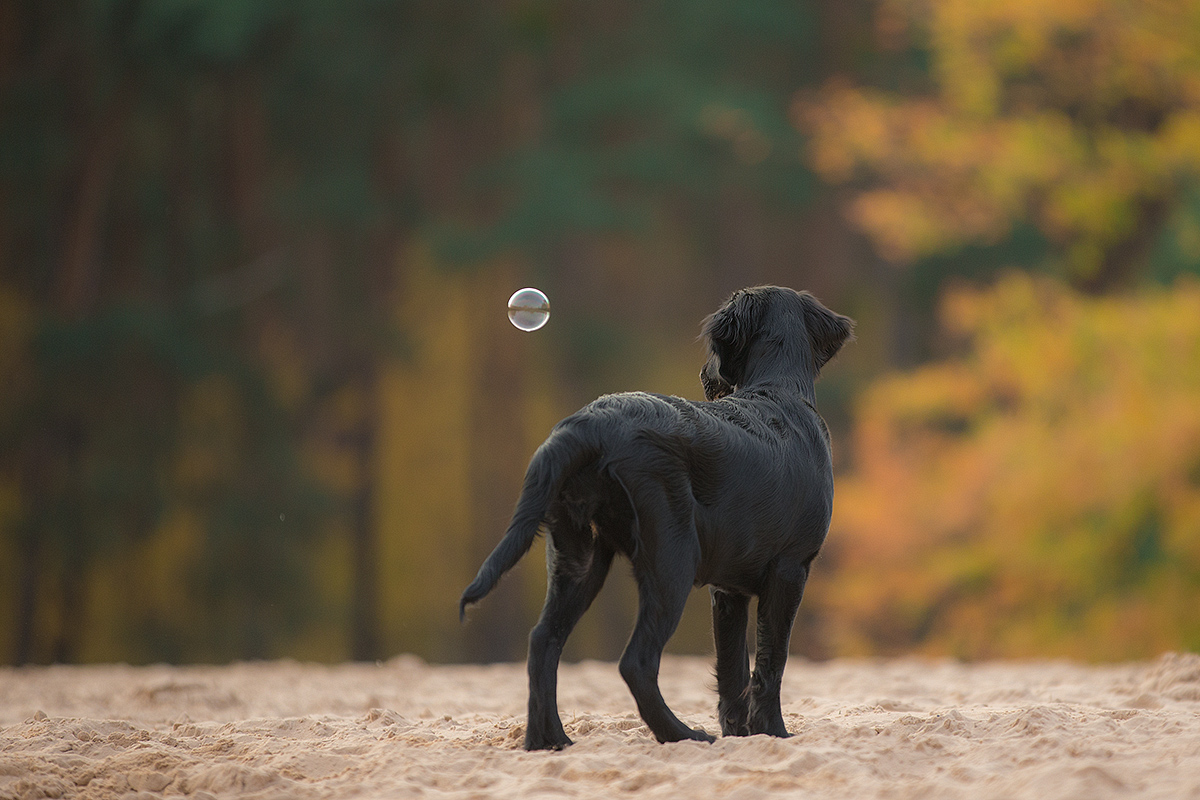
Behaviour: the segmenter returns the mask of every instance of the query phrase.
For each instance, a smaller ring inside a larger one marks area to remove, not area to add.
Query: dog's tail
[[[529,550],[536,538],[551,502],[560,493],[567,478],[587,464],[597,458],[599,451],[597,446],[586,441],[579,426],[560,425],[533,455],[525,476],[523,488],[505,535],[480,568],[472,583],[464,590],[459,603],[460,620],[464,619],[466,607],[479,601],[493,589],[504,573],[511,569]]]

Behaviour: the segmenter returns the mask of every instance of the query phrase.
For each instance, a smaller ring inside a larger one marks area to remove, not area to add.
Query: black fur
[[[556,707],[556,672],[565,640],[602,586],[616,553],[631,560],[639,594],[638,621],[618,666],[643,718],[659,742],[714,738],[681,722],[664,703],[656,682],[663,647],[676,628],[692,585],[711,585],[720,725],[724,735],[768,734],[787,737],[780,709],[780,688],[792,625],[811,566],[826,536],[832,507],[833,482],[828,431],[815,409],[814,380],[851,334],[854,322],[823,307],[811,294],[778,287],[757,287],[738,291],[703,324],[710,354],[701,374],[707,402],[639,392],[604,396],[559,423],[532,457],[513,518],[505,535],[461,597],[460,611],[483,598],[529,549],[542,525],[546,526],[549,588],[542,616],[530,635],[528,668],[530,689],[525,749],[559,749],[570,744]],[[759,597],[755,668],[751,673],[746,637],[749,598]]]

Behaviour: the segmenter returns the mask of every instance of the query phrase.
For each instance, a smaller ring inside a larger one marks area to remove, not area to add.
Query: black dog
[[[851,334],[853,321],[828,310],[809,294],[775,286],[739,290],[703,325],[710,355],[700,375],[708,403],[640,392],[604,396],[559,423],[533,456],[508,531],[461,596],[460,611],[483,598],[531,546],[543,523],[547,529],[548,592],[541,618],[530,635],[528,667],[530,689],[525,749],[560,749],[572,743],[561,725],[556,702],[557,668],[565,640],[598,593],[617,552],[631,560],[640,597],[636,625],[618,666],[643,718],[659,742],[714,738],[681,722],[664,703],[657,682],[662,650],[678,624],[692,585],[711,585],[720,721],[723,735],[787,734],[780,710],[780,688],[792,626],[812,563],[826,536],[831,514],[833,482],[828,431],[814,406],[814,380]],[[759,597],[755,670],[750,671],[746,636],[749,596]]]

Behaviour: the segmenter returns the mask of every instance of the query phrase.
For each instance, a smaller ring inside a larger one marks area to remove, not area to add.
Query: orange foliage
[[[834,649],[847,653],[893,652],[912,649],[970,657],[1057,655],[1097,659],[1144,657],[1169,648],[1200,648],[1200,285],[1191,281],[1122,298],[1087,299],[1057,283],[1014,274],[990,289],[950,292],[943,305],[944,326],[967,341],[963,354],[878,382],[861,399],[851,472],[838,485],[829,557],[836,568],[815,597],[826,603]]]
[[[852,202],[850,213],[886,257],[902,263],[966,243],[992,243],[1004,238],[1015,220],[1027,219],[1066,249],[1071,275],[1086,280],[1096,274],[1109,250],[1136,236],[1155,206],[1170,203],[1179,186],[1200,176],[1200,5],[1182,0],[1130,3],[1123,0],[981,3],[970,0],[885,0],[880,19],[924,43],[932,57],[930,90],[922,95],[888,93],[834,82],[810,102],[797,103],[797,122],[812,134],[812,161],[820,174],[837,183],[866,178],[870,183]]]

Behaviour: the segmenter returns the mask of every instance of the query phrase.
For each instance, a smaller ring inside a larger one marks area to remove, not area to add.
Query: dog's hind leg
[[[687,597],[693,584],[700,555],[699,545],[688,507],[688,514],[647,513],[653,509],[638,506],[642,530],[642,545],[633,561],[639,596],[639,608],[634,630],[619,662],[620,673],[633,694],[640,714],[660,743],[688,739],[711,742],[715,738],[704,731],[690,728],[678,719],[665,703],[658,686],[658,676],[663,648],[679,623]]]
[[[528,665],[529,685],[528,714],[524,746],[526,750],[561,749],[573,743],[564,731],[558,711],[556,694],[558,665],[566,639],[603,586],[614,555],[612,548],[599,538],[593,541],[590,530],[566,529],[567,521],[555,525],[547,541],[548,591],[541,618],[530,633]]]
[[[790,736],[783,723],[780,704],[780,687],[787,658],[791,630],[802,597],[810,565],[784,562],[776,565],[764,591],[759,597],[757,628],[757,647],[754,671],[751,679],[749,729],[750,734],[762,733],[782,737]]]
[[[727,592],[712,586],[711,590],[713,628],[716,651],[716,673],[718,696],[718,714],[723,736],[748,736],[750,667],[746,636],[748,620],[749,597],[743,594]]]
[[[639,713],[659,742],[670,742],[688,739],[711,742],[715,738],[701,730],[692,729],[679,720],[665,703],[658,685],[658,676],[663,648],[678,624],[690,586],[690,582],[672,584],[655,581],[652,589],[647,582],[639,581],[639,610],[635,628],[619,662],[620,672],[634,697]]]

